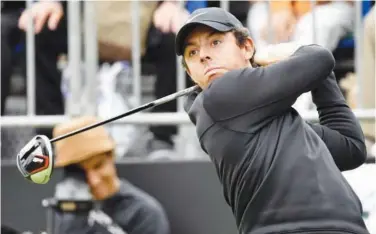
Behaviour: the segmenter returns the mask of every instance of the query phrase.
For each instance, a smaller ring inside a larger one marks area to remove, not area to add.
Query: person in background
[[[154,89],[154,95],[156,99],[161,98],[177,91],[177,67],[170,64],[177,64],[177,60],[174,47],[176,34],[180,28],[188,18],[191,12],[197,9],[206,7],[209,3],[208,1],[187,1],[183,4],[179,1],[161,1],[153,16],[153,20],[148,37],[148,49],[145,57],[147,61],[151,61],[155,66],[157,70],[157,74]],[[147,143],[146,150],[150,157],[153,157],[159,153],[173,150],[175,145],[174,138],[177,133],[177,125],[169,125],[161,126],[155,125],[149,127],[152,137]],[[152,109],[152,113],[165,112],[177,112],[177,99],[170,102],[156,107]],[[186,88],[194,84],[185,73]]]
[[[354,7],[352,1],[318,1],[313,5],[313,1],[269,1],[271,2],[250,0],[251,6],[249,12],[247,25],[256,46],[266,46],[269,44],[273,44],[293,41],[302,45],[317,44],[326,48],[333,52],[336,48],[340,40],[353,31],[354,23]],[[311,111],[315,109],[310,93],[304,93],[294,102],[294,107],[301,113],[305,111]]]
[[[1,28],[1,79],[2,83],[1,88],[1,115],[5,115],[5,101],[9,95],[10,85],[10,81],[13,70],[13,61],[17,55],[16,50],[17,46],[26,47],[25,42],[25,33],[28,23],[28,13],[32,13],[34,17],[35,35],[35,69],[36,73],[35,86],[35,110],[37,115],[56,115],[64,113],[64,104],[60,90],[60,83],[61,79],[60,72],[55,68],[58,54],[59,51],[66,50],[66,34],[63,29],[66,28],[66,19],[60,20],[66,10],[66,4],[53,1],[42,1],[35,3],[31,9],[25,10],[25,1],[2,1]],[[37,130],[38,134],[42,134],[51,137],[52,129],[39,128]],[[23,59],[21,65],[26,75],[25,59]],[[25,57],[25,48],[18,54]]]
[[[56,65],[59,55],[67,53],[67,9],[65,1],[41,1],[36,3],[29,9],[22,11],[21,7],[17,8],[18,12],[10,22],[19,22],[13,24],[13,30],[24,37],[22,30],[26,31],[29,15],[33,15],[36,37],[36,80],[36,95],[37,115],[50,115],[65,114],[64,101],[61,90],[61,72]],[[141,56],[143,60],[151,62],[156,67],[156,81],[154,87],[154,98],[160,98],[176,91],[177,78],[176,66],[169,65],[177,62],[174,49],[175,33],[188,17],[189,13],[179,1],[162,1],[157,4],[152,2],[141,2],[141,26],[142,52]],[[131,45],[130,38],[123,38],[121,47],[114,46],[120,39],[114,37],[112,42],[100,40],[105,33],[100,33],[103,27],[108,32],[115,31],[104,20],[109,12],[101,12],[97,19],[99,26],[99,59],[103,62],[113,62],[121,60],[131,60]],[[146,154],[162,149],[173,149],[174,145],[173,138],[177,131],[176,125],[169,126],[151,126],[150,130],[153,137],[146,143]],[[176,112],[176,100],[155,108],[151,112]],[[4,101],[8,95],[7,90],[11,73],[8,73],[7,78],[3,83],[4,91],[1,96]],[[119,20],[126,24],[119,28],[131,30],[130,16],[125,16]],[[202,2],[190,2],[187,6],[191,10],[205,6]],[[122,3],[97,3],[100,8],[104,4],[110,9]],[[116,10],[116,15],[110,15],[114,20],[122,14],[122,10]],[[41,134],[51,137],[51,129],[45,129]],[[124,12],[129,11],[130,4],[124,3]],[[129,33],[123,34],[123,29],[118,35],[132,35]],[[192,85],[187,77],[187,86]],[[11,40],[2,40],[2,44],[6,42]],[[9,67],[4,63],[1,67]],[[2,69],[2,71],[10,72],[11,71]]]
[[[114,155],[115,144],[103,126],[96,128],[56,142],[54,146],[56,155],[56,159],[55,168],[65,168],[65,179],[56,186],[55,197],[66,200],[72,200],[85,198],[94,200],[97,209],[92,211],[88,215],[69,213],[63,213],[57,216],[57,220],[59,233],[79,234],[90,233],[108,233],[99,230],[103,228],[108,229],[109,227],[103,227],[103,220],[110,220],[111,227],[121,231],[117,233],[138,234],[169,234],[169,222],[162,206],[155,198],[123,178],[119,178],[117,172],[115,164]],[[82,127],[98,122],[97,118],[90,116],[82,116],[56,126],[53,131],[53,136],[56,137],[75,130]],[[88,225],[94,221],[98,225]]]
[[[175,36],[180,27],[189,17],[189,13],[179,1],[161,1],[153,14],[152,23],[149,29],[148,39],[147,43],[148,47],[144,59],[154,65],[156,69],[156,78],[154,86],[154,97],[158,99],[173,93],[177,91],[177,66],[172,64],[177,64],[177,60],[174,48]],[[171,152],[174,148],[174,137],[177,133],[177,125],[166,125],[164,126],[154,125],[149,127],[152,136],[147,142],[145,149],[147,154],[151,155],[161,150]],[[177,112],[177,101],[174,100],[170,102],[156,107],[151,110],[153,113],[168,112]],[[186,76],[185,78],[187,87],[192,85],[192,82]]]
[[[313,5],[313,1],[270,1],[270,7],[266,1],[255,1],[251,0],[251,5],[248,18],[248,27],[255,41],[256,45],[263,45],[293,41],[302,44],[318,44],[332,51],[336,48],[340,40],[353,31],[355,15],[353,1],[348,0],[344,1],[318,1]],[[270,23],[268,19],[269,8],[270,10]],[[272,33],[270,39],[269,32]]]

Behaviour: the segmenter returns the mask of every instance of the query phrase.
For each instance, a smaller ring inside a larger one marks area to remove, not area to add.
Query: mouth
[[[205,69],[204,74],[205,76],[211,74],[209,73],[214,73],[215,70],[222,69],[222,67],[212,67]]]
[[[222,69],[222,70],[225,68],[219,67],[212,67],[208,69],[206,69],[204,74],[207,79],[207,82],[210,83],[219,76],[222,75],[223,72],[219,73],[216,71]]]

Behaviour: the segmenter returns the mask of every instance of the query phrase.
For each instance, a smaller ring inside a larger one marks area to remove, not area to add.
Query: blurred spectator
[[[272,44],[277,43],[292,41],[302,44],[318,44],[332,51],[336,49],[340,40],[353,31],[354,23],[354,8],[352,0],[340,1],[316,1],[315,4],[311,1],[268,1],[260,1],[250,0],[251,6],[248,16],[248,26],[252,37],[256,46],[264,46],[270,43]],[[311,99],[310,93],[303,93],[297,100],[293,106],[297,111],[302,112],[314,109],[314,105]]]
[[[11,27],[11,32],[24,40],[24,34],[20,29],[26,30],[29,13],[34,17],[36,49],[36,114],[41,115],[51,115],[64,114],[64,102],[60,88],[61,78],[61,72],[56,65],[59,55],[67,53],[67,31],[66,2],[52,1],[54,2],[42,1],[34,4],[32,8],[21,13],[25,4],[12,8],[12,17],[4,21],[2,13],[2,25],[6,23]],[[188,17],[189,12],[180,6],[180,1],[140,1],[140,24],[141,56],[143,60],[151,63],[156,67],[155,98],[160,98],[176,91],[176,85],[177,75],[176,66],[170,66],[176,63],[176,56],[174,50],[175,33]],[[131,33],[132,19],[131,14],[123,14],[131,11],[131,1],[100,1],[95,3],[97,11],[96,18],[98,29],[99,55],[100,62],[113,62],[121,60],[131,60],[132,38]],[[176,124],[169,126],[157,126],[149,127],[154,137],[148,141],[147,152],[152,152],[159,149],[173,149],[173,143],[172,137],[177,131]],[[2,108],[8,93],[9,82],[12,71],[9,67],[10,59],[14,50],[13,42],[18,42],[9,36],[10,33],[2,33],[2,45],[7,43],[2,52],[2,58],[6,52],[9,59],[2,59]],[[153,109],[152,112],[176,112],[176,100]],[[51,128],[46,131],[38,132],[51,138]],[[187,87],[193,84],[187,78]],[[16,22],[19,17],[18,28]]]
[[[95,17],[97,29],[97,37],[99,45],[99,60],[107,62],[112,62],[124,60],[132,60],[132,14],[130,14],[132,10],[132,1],[95,1],[93,2],[96,12],[96,17]],[[152,21],[154,11],[158,8],[158,2],[148,1],[139,1],[139,16],[140,38],[141,56],[144,56],[147,46],[148,30]],[[124,14],[125,11],[129,14]]]
[[[140,12],[141,18],[141,40],[142,62],[155,66],[156,78],[154,85],[154,98],[159,99],[177,91],[177,82],[176,55],[174,50],[175,36],[181,25],[188,19],[189,13],[180,3],[180,1],[169,1],[149,2],[141,1],[141,8]],[[101,58],[111,61],[131,59],[131,34],[126,32],[131,32],[131,17],[123,14],[116,14],[122,11],[130,11],[131,3],[126,1],[124,2],[105,2],[101,1],[96,3],[98,11],[101,11],[101,17],[98,21],[99,28],[100,50]],[[149,128],[152,136],[147,139],[146,146],[142,151],[149,155],[153,153],[167,150],[170,151],[174,149],[174,142],[173,138],[177,132],[177,128],[175,124],[162,126],[154,125]],[[172,101],[156,107],[151,110],[155,113],[160,112],[175,112],[177,109],[177,100]],[[193,1],[188,4],[190,10],[204,6],[204,1]],[[131,150],[125,156],[137,156],[138,150]],[[191,86],[193,83],[186,76],[186,87]],[[142,6],[148,3],[148,7],[142,7]],[[120,43],[123,46],[119,48]]]
[[[271,43],[277,43],[286,42],[292,40],[304,44],[308,44],[315,43],[325,47],[332,51],[336,48],[341,39],[353,31],[354,19],[354,7],[352,1],[349,0],[345,1],[317,1],[312,12],[312,1],[270,1],[270,25],[268,19],[268,13],[269,7],[267,1],[252,1],[252,6],[249,12],[248,25],[256,45],[263,45],[268,44],[269,30],[272,34],[272,38]],[[315,27],[315,32],[313,29],[313,24]]]
[[[2,2],[1,9],[1,115],[3,115],[5,110],[5,100],[8,95],[10,83],[10,77],[12,74],[12,66],[14,62],[15,48],[17,44],[20,40],[20,33],[17,33],[17,21],[20,14],[20,10],[24,7],[25,3],[23,2]]]
[[[16,46],[25,47],[25,33],[19,29],[26,30],[28,19],[27,15],[31,12],[34,16],[35,30],[36,35],[35,40],[35,52],[36,78],[35,82],[36,92],[36,115],[52,115],[63,114],[64,110],[64,105],[60,91],[60,73],[55,69],[58,53],[66,49],[66,32],[62,29],[66,27],[66,19],[60,20],[64,10],[64,5],[54,1],[50,2],[42,2],[34,3],[32,9],[24,11],[25,1],[2,1],[1,28],[1,83],[1,114],[4,115],[5,101],[9,94],[13,63],[16,55]],[[51,130],[39,129],[37,133],[51,136]],[[21,53],[25,59],[25,49]],[[24,58],[21,65],[26,65]]]
[[[177,61],[174,47],[175,41],[175,35],[181,26],[188,18],[189,12],[181,6],[179,1],[164,1],[159,3],[159,5],[153,15],[153,21],[149,31],[147,44],[148,46],[144,60],[152,63],[156,69],[156,78],[154,88],[154,95],[156,99],[161,98],[177,91]],[[174,147],[174,143],[173,138],[177,132],[177,128],[176,125],[155,126],[150,126],[150,131],[152,132],[153,138],[149,140],[146,147],[149,154],[161,150],[172,150]],[[160,112],[175,112],[177,109],[177,100],[172,101],[156,107],[151,110],[155,113]],[[186,75],[186,87],[193,85],[190,79]]]
[[[262,33],[266,24],[270,26],[269,21],[269,6],[267,1],[261,0],[249,0],[250,6],[247,19],[247,26],[250,31],[250,34],[256,46],[261,46],[266,45],[268,44],[268,40],[264,40]]]
[[[55,143],[56,162],[55,167],[65,167],[65,178],[56,186],[55,197],[60,200],[76,200],[93,199],[96,205],[94,209],[88,213],[61,212],[57,217],[59,233],[81,234],[88,233],[117,233],[140,234],[165,234],[169,233],[169,223],[165,213],[159,202],[151,196],[124,179],[118,177],[114,160],[114,152],[115,144],[108,134],[104,127],[102,126],[93,129],[62,140]],[[54,128],[53,135],[56,137],[85,126],[96,123],[98,121],[95,117],[87,116],[83,116],[59,125]],[[117,232],[105,231],[110,229],[117,229]]]

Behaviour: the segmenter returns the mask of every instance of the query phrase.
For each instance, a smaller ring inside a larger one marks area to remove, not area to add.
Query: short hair
[[[236,42],[238,46],[243,46],[245,43],[247,38],[250,37],[250,33],[248,29],[244,27],[240,28],[236,28],[228,32],[232,32],[234,35],[236,39]],[[256,47],[252,56],[250,59],[250,62],[253,67],[257,67],[258,65],[254,62],[254,58],[256,51]],[[184,58],[184,56],[183,55],[182,63],[183,67],[188,68]]]

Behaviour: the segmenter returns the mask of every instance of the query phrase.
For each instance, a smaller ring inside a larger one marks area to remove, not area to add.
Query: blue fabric
[[[191,13],[197,9],[202,8],[208,7],[207,6],[207,2],[206,0],[200,1],[190,0],[192,1],[187,1],[186,4],[186,9]]]
[[[15,53],[19,53],[23,51],[25,49],[25,45],[22,43],[20,43],[16,45],[14,49]]]
[[[346,38],[341,40],[338,45],[337,48],[354,48],[355,46],[355,41],[353,37],[349,38]],[[370,0],[363,0],[362,3],[362,14],[363,18],[368,13],[372,6],[372,1]]]

